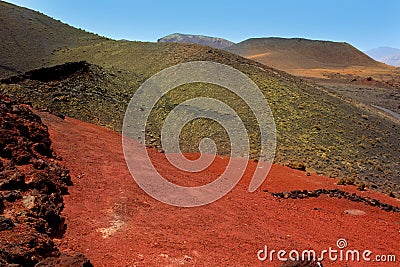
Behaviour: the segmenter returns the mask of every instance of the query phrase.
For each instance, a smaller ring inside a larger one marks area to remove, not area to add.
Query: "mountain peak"
[[[337,42],[321,40],[313,40],[301,38],[292,38],[267,37],[263,38],[251,38],[227,48],[227,51],[258,61],[264,64],[272,66],[282,70],[289,71],[295,69],[338,68],[343,68],[351,66],[374,66],[378,63],[351,45],[345,42]]]
[[[376,48],[365,51],[366,54],[378,61],[380,61],[389,65],[400,67],[400,49],[395,48],[386,46]]]
[[[220,49],[226,48],[235,44],[235,43],[232,42],[222,38],[214,37],[199,35],[184,34],[178,33],[174,33],[169,35],[168,35],[157,40],[159,42],[183,43],[196,44],[208,46],[215,48]]]

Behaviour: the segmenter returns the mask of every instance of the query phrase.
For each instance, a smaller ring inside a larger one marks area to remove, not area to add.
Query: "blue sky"
[[[388,46],[400,48],[400,1],[396,0],[379,1],[337,0],[320,0],[290,1],[286,0],[244,1],[212,1],[208,0],[194,1],[154,1],[143,0],[139,1],[117,0],[112,1],[70,0],[6,0],[9,2],[36,10],[74,26],[112,38],[145,41],[155,41],[159,38],[174,32],[198,34],[221,37],[237,42],[252,37],[266,37],[270,36],[289,37],[297,37],[348,42],[362,50],[383,46]]]

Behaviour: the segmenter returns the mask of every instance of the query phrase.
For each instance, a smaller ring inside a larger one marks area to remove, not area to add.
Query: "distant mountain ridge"
[[[378,61],[385,63],[389,65],[400,67],[400,49],[389,47],[380,47],[373,49],[364,52],[368,55]]]
[[[368,56],[348,43],[305,39],[301,38],[285,38],[269,37],[267,38],[251,38],[230,47],[226,48],[226,51],[234,53],[283,70],[299,68],[319,68],[332,67],[367,66],[379,64]]]
[[[233,45],[236,44],[228,40],[222,38],[199,35],[184,34],[176,33],[175,33],[161,38],[156,41],[160,42],[181,43],[194,44],[198,44],[208,46],[219,49],[223,49]]]

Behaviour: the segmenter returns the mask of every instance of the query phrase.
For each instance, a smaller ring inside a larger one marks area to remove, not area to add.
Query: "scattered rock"
[[[312,260],[303,260],[299,261],[289,261],[282,265],[280,266],[283,267],[323,267],[322,263]]]
[[[288,199],[288,198],[295,199],[301,199],[317,197],[321,196],[323,194],[330,196],[328,197],[344,198],[354,202],[361,202],[367,205],[371,206],[378,207],[383,210],[389,212],[400,212],[400,208],[398,206],[394,206],[389,204],[383,203],[376,199],[372,199],[368,196],[362,197],[364,196],[359,196],[355,193],[351,194],[345,191],[337,189],[328,190],[326,189],[317,189],[312,191],[304,190],[295,190],[288,192],[270,192],[271,195],[277,198]]]
[[[13,229],[14,225],[14,224],[11,219],[7,218],[3,217],[5,216],[0,216],[0,231],[9,230]]]
[[[8,171],[3,171],[0,175],[0,190],[12,190],[22,188],[25,186],[25,177],[21,173],[16,170],[12,170]]]
[[[30,209],[32,209],[35,205],[35,197],[30,195],[26,196],[24,196],[22,200],[22,202],[25,208]]]
[[[62,119],[63,120],[65,120],[65,115],[64,115],[60,113],[55,113],[54,115]]]
[[[51,238],[44,234],[38,232],[33,228],[21,231],[15,227],[10,233],[4,234],[1,236],[0,243],[0,259],[10,264],[19,264],[22,266],[33,266],[42,259],[50,256],[54,256],[57,249],[51,239]]]
[[[306,171],[306,164],[299,162],[291,162],[285,165],[288,166],[290,168],[299,170],[304,171]]]
[[[347,214],[355,216],[361,216],[367,214],[364,211],[356,209],[348,209],[350,210],[345,210],[344,213]]]
[[[18,190],[13,190],[11,191],[6,191],[3,196],[5,200],[7,200],[9,202],[13,202],[17,200],[22,198],[21,192]]]
[[[61,253],[55,257],[49,257],[36,264],[35,267],[93,267],[93,266],[90,262],[90,261],[87,257],[80,253],[75,253],[71,255],[65,253]]]

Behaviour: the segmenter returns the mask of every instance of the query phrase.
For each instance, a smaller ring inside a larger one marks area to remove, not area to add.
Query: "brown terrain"
[[[298,76],[314,77],[319,78],[329,78],[329,76],[338,73],[344,75],[349,74],[353,75],[368,76],[374,75],[381,80],[387,75],[386,79],[396,72],[399,73],[397,68],[374,60],[348,43],[302,39],[304,38],[293,38],[291,39],[270,37],[272,38],[251,38],[225,49],[225,50],[254,60]]]
[[[368,110],[373,106],[377,106],[385,108],[400,114],[400,68],[384,64],[376,61],[354,47],[347,43],[313,40],[298,38],[287,39],[285,38],[272,38],[255,38],[249,39],[227,48],[225,50],[245,57],[307,79],[322,85],[331,93],[342,96],[356,104],[366,106]],[[376,112],[379,109],[373,108]]]

